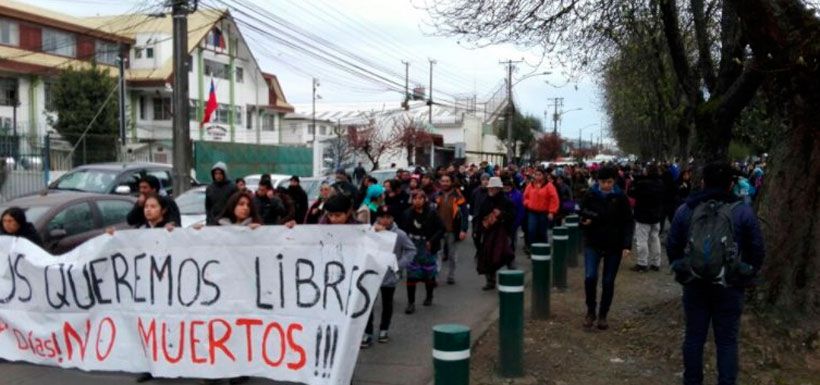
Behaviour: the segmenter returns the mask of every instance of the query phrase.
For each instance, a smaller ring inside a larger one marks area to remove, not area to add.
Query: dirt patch
[[[473,349],[471,371],[471,384],[486,385],[513,384],[584,385],[646,385],[679,384],[682,380],[682,361],[680,348],[683,338],[683,318],[680,300],[680,288],[668,273],[662,272],[636,273],[626,269],[634,262],[624,261],[616,283],[616,292],[609,320],[609,331],[586,331],[581,326],[585,312],[582,268],[570,269],[569,291],[552,294],[552,318],[545,321],[529,320],[529,308],[525,325],[525,378],[513,380],[498,378],[498,325],[494,323]],[[820,385],[820,322],[816,320],[800,320],[801,328],[789,326],[798,323],[784,322],[782,316],[756,313],[747,309],[742,318],[740,357],[741,372],[738,383],[750,385]],[[716,380],[714,349],[711,337],[706,347],[705,372],[706,384],[714,384]]]

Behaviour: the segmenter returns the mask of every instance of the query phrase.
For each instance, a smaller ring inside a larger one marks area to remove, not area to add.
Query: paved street
[[[484,292],[479,289],[484,283],[483,277],[477,276],[473,259],[474,248],[469,238],[461,246],[456,285],[443,284],[436,289],[433,306],[425,307],[421,305],[424,298],[424,288],[419,286],[416,299],[417,309],[416,314],[404,315],[404,309],[407,303],[406,290],[403,284],[398,288],[395,297],[395,311],[390,335],[391,341],[385,345],[376,343],[369,349],[361,352],[355,372],[353,385],[426,385],[432,380],[432,336],[431,329],[434,325],[444,323],[459,323],[469,325],[473,332],[472,339],[477,340],[478,332],[483,330],[492,322],[497,304],[497,291]],[[76,370],[69,370],[15,363],[2,363],[0,367],[1,384],[6,385],[35,385],[50,384],[73,385],[103,385],[133,383],[134,374],[88,373]],[[149,383],[176,384],[195,384],[196,380],[155,380]],[[529,262],[519,250],[516,261],[522,268],[529,269]],[[248,384],[273,384],[270,380],[255,379]],[[380,300],[376,301],[378,313],[380,310]]]

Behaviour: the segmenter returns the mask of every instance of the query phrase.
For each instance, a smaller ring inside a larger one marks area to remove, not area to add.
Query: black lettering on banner
[[[21,272],[19,265],[20,261],[26,257],[22,254],[18,254],[14,264],[15,274],[20,280],[24,282],[28,290],[28,294],[26,297],[18,296],[18,300],[25,303],[30,301],[32,297],[32,288],[30,283],[28,279]]]
[[[358,278],[356,286],[360,293],[364,296],[365,302],[361,310],[355,312],[351,317],[355,319],[367,313],[370,306],[371,299],[365,287],[362,286],[362,281],[369,275],[374,275],[378,277],[378,273],[372,270],[365,270]]]
[[[15,273],[12,261],[12,256],[8,254],[8,261],[9,271],[11,275],[10,279],[11,283],[11,290],[6,298],[0,298],[0,304],[9,303],[14,296],[16,292],[16,284]]]
[[[88,266],[90,267],[91,280],[93,288],[93,291],[96,297],[97,302],[101,305],[105,304],[109,304],[113,301],[111,299],[103,298],[102,293],[100,288],[100,284],[104,280],[98,277],[96,273],[95,264],[98,263],[107,262],[107,258],[99,258],[89,262]]]
[[[111,259],[115,284],[115,291],[117,302],[121,304],[120,286],[124,286],[128,288],[129,293],[129,297],[134,297],[134,290],[128,282],[126,278],[128,274],[129,270],[128,264],[124,256],[120,253],[117,253],[113,255],[112,254]],[[120,261],[125,268],[121,276],[119,272],[117,261]]]
[[[344,311],[344,306],[341,294],[337,286],[345,279],[345,272],[343,264],[337,261],[332,261],[327,263],[324,274],[323,306],[323,309],[327,310],[327,301],[328,289],[332,289],[335,294],[340,307],[340,311]],[[337,267],[339,273],[336,280],[332,282],[330,282],[332,276],[331,273],[331,266]]]
[[[278,263],[279,271],[279,288],[280,304],[280,308],[285,308],[285,292],[284,269],[282,261],[284,257],[281,253],[276,256],[276,259],[280,262]]]
[[[68,307],[70,306],[65,294],[67,289],[65,275],[64,276],[63,266],[64,266],[61,262],[58,266],[58,271],[59,271],[62,284],[62,291],[57,291],[57,299],[60,301],[56,304],[53,302],[50,293],[50,287],[49,283],[50,281],[48,275],[49,268],[54,265],[46,265],[44,269],[44,276],[46,295],[47,300],[50,306],[54,309],[59,310],[64,306]]]
[[[135,256],[133,266],[134,264],[134,283],[133,287],[134,293],[134,303],[141,303],[146,302],[146,297],[139,297],[138,292],[138,282],[141,277],[139,274],[140,268],[139,270],[138,264],[140,259],[144,259],[147,255],[144,253]],[[152,304],[153,302],[153,294],[152,296]]]
[[[355,277],[355,272],[360,269],[359,268],[359,267],[354,265],[351,273],[351,277],[350,284],[348,288],[347,295],[344,308],[345,308],[345,315],[349,314],[350,307],[349,306],[349,302],[352,292],[353,283],[355,279],[352,278]]]
[[[215,291],[214,297],[210,300],[204,301],[200,303],[205,306],[209,306],[217,302],[221,295],[221,291],[218,285],[211,281],[207,277],[207,271],[208,267],[212,264],[217,264],[218,266],[219,262],[215,260],[210,260],[203,265],[202,270],[202,280],[204,285],[212,287]]]
[[[168,297],[167,302],[170,307],[173,303],[173,277],[171,264],[172,260],[171,255],[167,255],[161,269],[158,269],[155,256],[151,256],[151,264],[149,276],[150,284],[150,302],[153,306],[155,302],[154,278],[157,277],[157,281],[162,281],[163,277],[167,277],[168,285]]]
[[[87,310],[91,308],[95,305],[95,296],[94,296],[90,278],[87,267],[87,265],[83,265],[82,273],[85,280],[87,289],[86,293],[86,297],[88,300],[88,304],[82,304],[78,298],[78,294],[77,287],[75,283],[74,278],[71,272],[73,265],[69,265],[67,272],[66,271],[72,292],[75,304],[80,308],[84,310]]]
[[[264,309],[268,309],[268,310],[273,308],[272,304],[267,303],[263,303],[261,297],[261,285],[260,262],[260,258],[256,256],[255,261],[255,272],[256,278],[255,276],[256,290],[256,304],[257,308]]]
[[[320,291],[318,285],[313,280],[315,269],[312,261],[300,258],[296,263],[296,278],[297,306],[301,308],[308,308],[317,304],[320,298]],[[309,302],[302,302],[302,287],[309,286],[313,288],[314,294],[314,298]],[[306,266],[310,268],[310,273],[308,277],[302,279],[301,271],[302,266]]]
[[[200,294],[201,287],[200,278],[200,271],[198,263],[192,257],[187,259],[183,260],[179,267],[178,274],[177,287],[177,291],[179,303],[186,307],[190,307],[198,298]],[[196,288],[194,296],[191,300],[187,302],[183,300],[182,296],[183,284],[183,280],[182,278],[184,269],[187,263],[192,263],[195,270],[196,284]]]

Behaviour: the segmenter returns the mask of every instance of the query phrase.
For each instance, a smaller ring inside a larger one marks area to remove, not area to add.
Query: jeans
[[[637,264],[645,267],[650,266],[661,267],[661,246],[659,234],[660,232],[660,223],[650,224],[646,224],[637,222],[635,229],[637,256]]]
[[[739,288],[726,287],[699,282],[684,285],[682,301],[686,321],[685,336],[683,345],[684,375],[684,385],[703,385],[703,352],[710,324],[713,329],[716,348],[718,379],[717,385],[736,385],[738,369],[738,337],[744,297],[744,290]]]
[[[612,302],[614,294],[614,287],[615,281],[622,257],[620,253],[606,254],[587,246],[584,251],[585,263],[585,282],[586,302],[589,316],[596,316],[597,284],[599,267],[603,259],[602,292],[600,306],[597,313],[599,318],[606,318]]]
[[[459,234],[457,233],[448,232],[443,236],[442,259],[442,267],[447,266],[447,280],[455,280],[455,275],[457,254],[459,242],[460,242],[458,238]]]
[[[547,214],[528,211],[527,214],[527,229],[528,237],[527,241],[529,242],[528,246],[534,243],[544,243],[548,241],[548,237],[547,235],[549,222]]]
[[[381,331],[388,331],[391,323],[393,311],[394,294],[396,289],[395,287],[386,287],[382,286],[380,290],[382,305],[379,329]],[[373,311],[371,311],[366,325],[365,334],[372,336],[373,334]]]

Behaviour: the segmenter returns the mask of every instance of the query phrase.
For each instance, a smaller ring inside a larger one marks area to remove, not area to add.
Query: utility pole
[[[126,122],[125,118],[126,114],[125,109],[126,92],[125,85],[125,65],[127,58],[123,55],[122,50],[118,56],[119,84],[118,104],[119,126],[119,136],[121,148],[120,153],[124,162],[126,159],[126,154],[125,150],[126,142]]]
[[[318,79],[312,77],[312,119],[313,141],[315,146],[316,138],[316,102],[317,96],[316,92],[319,85]]]
[[[190,188],[190,174],[192,159],[192,152],[190,136],[189,108],[188,59],[188,40],[187,15],[197,11],[198,0],[194,0],[193,6],[186,0],[171,0],[173,20],[173,66],[174,70],[173,103],[173,193],[178,196]]]
[[[402,61],[402,62],[405,66],[405,97],[404,102],[402,107],[406,110],[409,110],[409,102],[410,98],[409,87],[409,65],[410,65],[409,61]]]
[[[312,143],[313,165],[313,176],[317,177],[321,175],[321,171],[322,165],[321,160],[323,157],[321,147],[317,139],[318,129],[316,123],[316,100],[318,96],[317,93],[317,89],[320,85],[320,84],[317,78],[312,78],[312,122],[313,138]]]
[[[429,108],[428,119],[428,123],[432,126],[433,122],[432,121],[433,99],[433,67],[436,61],[432,59],[428,59],[429,61],[429,97],[427,103]]]
[[[553,134],[556,135],[558,134],[558,124],[561,118],[563,111],[563,102],[564,98],[554,97],[556,98],[548,98],[548,100],[552,100],[552,103],[547,106],[554,106],[553,121],[554,125],[553,130]],[[559,113],[559,107],[562,110]]]
[[[507,141],[512,144],[507,146],[507,154],[506,158],[507,164],[511,164],[513,162],[515,142],[512,137],[514,112],[514,107],[512,95],[512,90],[513,86],[512,79],[513,65],[523,61],[519,61],[508,60],[505,62],[501,60],[500,64],[507,64],[507,80],[508,102],[506,125],[506,133]]]

